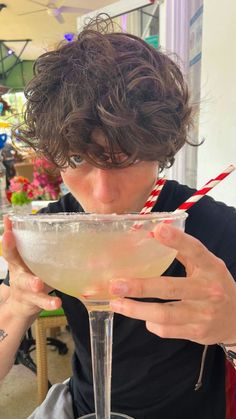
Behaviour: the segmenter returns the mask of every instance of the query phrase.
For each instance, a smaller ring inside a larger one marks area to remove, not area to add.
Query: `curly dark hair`
[[[169,57],[134,35],[118,32],[114,32],[89,26],[84,29],[74,41],[61,45],[55,50],[44,53],[36,61],[34,67],[34,76],[25,89],[27,101],[24,116],[24,123],[16,135],[60,168],[73,165],[70,161],[70,154],[77,154],[96,166],[107,168],[114,167],[124,167],[138,160],[147,161],[159,161],[160,170],[173,164],[175,154],[186,142],[192,119],[192,109],[190,105],[188,89],[179,66]],[[104,135],[106,142],[105,148],[97,144],[92,135],[95,128],[99,128]],[[119,158],[120,153],[125,156],[124,160]]]

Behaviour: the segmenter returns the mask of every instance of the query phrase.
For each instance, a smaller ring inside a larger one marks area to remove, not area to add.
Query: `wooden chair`
[[[58,347],[58,340],[53,338],[47,337],[47,329],[55,328],[60,327],[67,325],[67,321],[66,317],[62,308],[54,311],[43,311],[34,323],[35,327],[36,356],[37,374],[38,401],[38,404],[42,403],[47,393],[50,386],[48,378],[47,357],[47,344],[53,345],[55,340],[57,342],[57,346],[59,354],[63,354],[67,353],[68,349],[66,345],[62,343],[62,347]]]

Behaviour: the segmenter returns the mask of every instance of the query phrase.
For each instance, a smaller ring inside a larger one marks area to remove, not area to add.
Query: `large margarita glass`
[[[85,417],[100,419],[115,419],[128,418],[128,416],[116,414],[110,412],[112,341],[113,312],[109,309],[109,301],[113,298],[109,293],[109,284],[111,279],[128,277],[143,278],[159,276],[166,270],[176,256],[176,251],[161,244],[154,238],[152,233],[159,222],[170,222],[173,226],[184,229],[186,213],[176,213],[152,213],[144,215],[132,214],[104,214],[70,213],[27,215],[15,215],[11,217],[13,224],[13,231],[19,253],[32,272],[53,288],[80,299],[86,307],[89,314],[95,402],[96,414]]]

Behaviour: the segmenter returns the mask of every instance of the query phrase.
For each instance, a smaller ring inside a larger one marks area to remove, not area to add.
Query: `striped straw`
[[[164,178],[159,178],[161,179],[157,179],[157,180],[154,187],[149,196],[143,208],[140,213],[140,215],[142,215],[150,213],[152,209],[155,205],[166,182],[166,179]],[[141,221],[137,221],[139,222],[134,223],[131,229],[132,230],[136,230],[142,227],[143,223]]]
[[[229,166],[220,174],[217,177],[210,180],[200,189],[197,191],[189,198],[182,204],[177,208],[176,212],[179,211],[186,211],[188,210],[197,202],[211,190],[230,174],[232,172],[236,169],[236,167],[232,164]]]
[[[160,178],[162,179],[157,179],[154,188],[151,192],[143,208],[140,213],[140,215],[146,214],[150,212],[156,203],[159,196],[162,190],[162,189],[166,182],[166,179],[164,178]]]

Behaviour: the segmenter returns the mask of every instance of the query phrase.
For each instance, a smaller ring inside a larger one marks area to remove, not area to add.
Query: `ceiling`
[[[29,60],[33,60],[48,49],[52,48],[63,39],[63,35],[68,32],[76,32],[76,17],[86,14],[86,10],[96,10],[114,3],[117,0],[62,0],[55,2],[57,7],[65,6],[70,7],[77,7],[87,9],[81,13],[63,13],[64,23],[59,23],[55,18],[51,16],[45,11],[24,15],[19,14],[44,9],[41,5],[33,3],[29,0],[7,0],[3,2],[7,7],[0,10],[0,40],[19,40],[32,39],[26,45],[25,42],[5,42],[5,44],[15,52],[18,57],[25,46],[25,48],[19,59]],[[37,0],[39,3],[48,4],[48,0]]]

